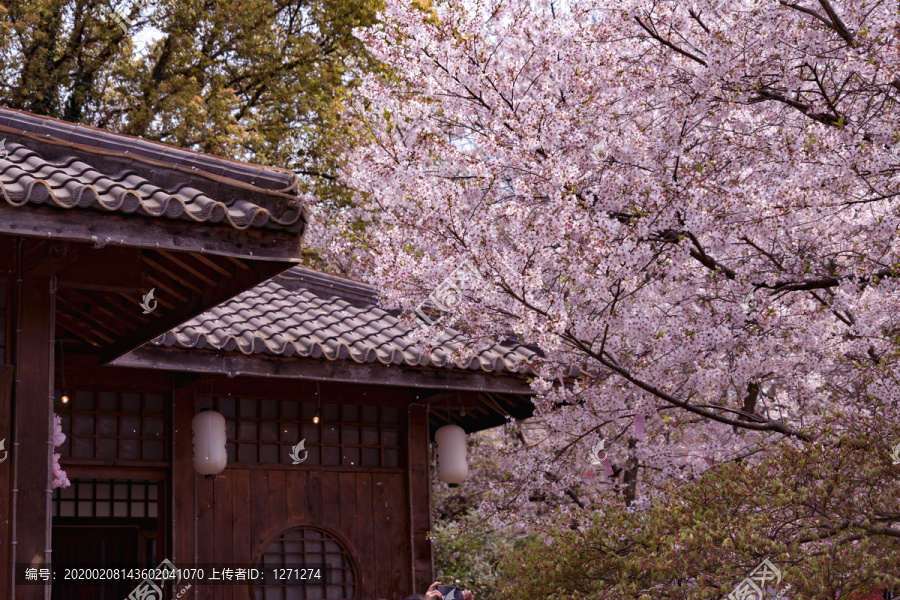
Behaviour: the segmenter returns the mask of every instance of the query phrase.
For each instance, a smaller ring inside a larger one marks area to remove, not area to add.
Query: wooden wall
[[[419,593],[424,593],[434,580],[433,547],[426,537],[431,529],[431,485],[428,417],[426,408],[420,404],[409,408],[407,445],[409,482],[409,492],[413,500],[410,513],[413,544],[413,574],[414,590]]]
[[[10,291],[7,306],[14,318],[8,319],[10,338],[5,344],[16,349],[9,360],[14,366],[13,397],[9,391],[9,367],[3,367],[0,396],[0,439],[6,439],[5,446],[9,453],[0,470],[0,484],[6,497],[0,504],[1,517],[0,544],[4,547],[0,557],[4,562],[0,569],[11,572],[15,563],[28,563],[40,568],[50,562],[50,500],[48,485],[51,475],[51,453],[47,441],[52,435],[52,341],[54,333],[54,305],[55,283],[48,275],[17,270],[15,292]],[[10,284],[6,274],[12,262],[24,261],[25,251],[20,254],[12,239],[1,240],[0,278]],[[47,600],[50,594],[49,587],[17,586],[14,593],[16,599]],[[11,595],[12,577],[0,575],[0,596]]]
[[[358,574],[356,600],[399,600],[414,592],[423,593],[433,579],[432,546],[425,536],[431,527],[427,416],[422,406],[409,406],[417,401],[416,390],[387,387],[239,377],[208,377],[162,371],[101,367],[96,356],[71,351],[71,345],[62,347],[65,357],[65,382],[68,389],[165,394],[173,404],[168,424],[171,460],[150,464],[146,461],[75,459],[62,461],[71,478],[164,479],[160,510],[161,528],[159,553],[183,568],[199,563],[254,563],[271,540],[285,530],[306,525],[326,531],[348,550]],[[211,481],[198,476],[191,465],[191,425],[197,395],[240,395],[285,399],[320,391],[337,403],[396,405],[405,417],[403,468],[296,467],[288,465],[235,465]],[[62,389],[62,374],[56,369],[56,382],[49,381],[51,359],[57,346],[48,343],[52,338],[49,279],[25,281],[25,299],[16,299],[23,309],[23,345],[19,363],[35,365],[28,378],[21,372],[20,392],[35,402],[18,405],[17,417],[25,426],[36,422],[49,427],[53,388]],[[34,458],[19,464],[19,562],[47,553],[49,536],[46,484],[49,462],[45,435],[26,437],[26,445],[18,448],[22,456]],[[6,438],[10,458],[0,465],[0,599],[10,586],[12,429],[12,369],[0,367],[0,439]],[[194,586],[183,598],[241,600],[253,598],[250,586]],[[0,279],[11,283],[13,240],[0,235]],[[50,588],[24,587],[15,590],[22,598],[44,598]]]
[[[430,527],[430,483],[427,466],[427,430],[424,411],[410,412],[414,424],[407,438],[408,461],[415,475],[411,480],[407,469],[354,469],[338,467],[297,467],[289,465],[246,465],[229,467],[213,480],[196,475],[191,464],[190,427],[197,388],[208,394],[206,382],[175,391],[175,433],[172,470],[174,522],[172,526],[172,561],[177,565],[204,564],[254,564],[270,541],[289,528],[311,526],[326,531],[349,551],[358,575],[357,600],[401,600],[405,595],[426,590],[433,576],[430,542],[424,537]],[[207,600],[244,600],[253,598],[251,586],[219,585],[194,586],[191,597]],[[366,401],[376,403],[388,401],[404,406],[412,400],[411,392],[367,387]],[[331,398],[360,402],[359,388],[354,393],[330,394]],[[274,384],[260,381],[253,383],[257,393]],[[229,388],[239,394],[243,383],[235,380]],[[284,382],[270,391],[285,394]]]
[[[409,404],[416,402],[415,390],[321,382],[318,390],[315,382],[250,378],[214,378],[100,366],[94,357],[68,355],[65,363],[67,388],[72,389],[166,393],[172,403],[170,429],[170,465],[140,465],[139,461],[63,460],[63,464],[75,477],[165,478],[167,496],[159,516],[165,520],[159,554],[183,569],[199,564],[255,564],[269,542],[287,529],[307,525],[326,531],[349,551],[358,575],[356,600],[400,600],[408,594],[424,592],[433,580],[432,544],[425,537],[431,527],[427,416],[423,406]],[[319,391],[333,402],[389,404],[403,409],[404,468],[360,468],[258,464],[230,466],[215,479],[205,479],[193,470],[191,450],[191,421],[196,411],[197,397],[227,395],[281,399],[305,397]],[[252,600],[251,585],[194,585],[181,599]],[[56,387],[62,384],[58,373]]]
[[[258,559],[268,542],[286,529],[301,526],[313,526],[327,531],[348,549],[357,569],[357,596],[360,600],[399,599],[410,593],[410,543],[407,494],[404,475],[378,472],[356,473],[318,470],[250,469],[228,468],[221,477],[211,480],[197,478],[198,534],[197,558],[189,561],[182,557],[194,555],[190,537],[181,536],[181,548],[176,548],[176,564],[187,563],[211,564],[234,563],[251,564]],[[220,600],[244,600],[252,597],[249,586],[200,586],[198,597]]]

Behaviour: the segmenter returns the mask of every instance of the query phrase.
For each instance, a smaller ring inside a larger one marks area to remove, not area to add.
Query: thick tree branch
[[[815,18],[840,35],[849,45],[853,45],[855,42],[852,34],[834,10],[829,0],[818,0],[828,15],[827,17],[812,9],[801,6],[795,2],[787,0],[779,0],[779,3],[784,6],[809,15]]]
[[[755,423],[727,418],[678,398],[654,386],[635,377],[626,369],[618,365],[608,354],[598,355],[585,348],[568,332],[567,337],[574,343],[581,347],[583,351],[589,354],[604,366],[619,375],[628,382],[662,400],[687,411],[717,422],[742,428],[758,431],[772,431],[807,441],[812,440],[808,435],[783,424],[769,421]]]
[[[738,419],[743,421],[750,420],[748,416],[744,415],[755,415],[755,409],[758,399],[760,391],[759,383],[755,382],[750,382],[747,386],[747,394],[744,399],[741,413],[738,417]],[[732,430],[737,431],[736,425]]]
[[[665,39],[654,30],[647,25],[643,23],[639,17],[635,16],[637,22],[650,36],[658,41],[665,46],[676,51],[684,56],[693,60],[704,66],[708,66],[706,61],[699,57],[687,51],[682,49],[671,42]]]
[[[758,96],[750,99],[750,102],[761,102],[767,100],[775,100],[785,104],[794,108],[812,120],[831,126],[835,126],[842,125],[841,119],[831,114],[818,112],[814,113],[810,112],[812,107],[807,104],[787,97],[782,94],[762,88],[758,88],[756,92]],[[842,123],[846,125],[846,120]]]
[[[828,15],[831,21],[833,29],[850,45],[854,45],[854,36],[832,6],[830,0],[819,0],[820,4]]]
[[[893,268],[885,267],[874,271],[871,275],[860,277],[846,276],[839,278],[827,276],[801,279],[783,278],[770,284],[765,282],[753,282],[753,286],[758,289],[768,289],[773,294],[796,291],[808,291],[838,287],[842,281],[854,280],[861,286],[865,286],[877,279],[900,277],[900,272]],[[683,238],[688,238],[692,244],[689,250],[690,256],[711,270],[723,272],[729,279],[733,280],[737,278],[738,273],[706,253],[702,245],[695,235],[687,231],[666,230],[649,239],[653,241],[676,244]],[[762,253],[771,259],[767,253]],[[759,248],[752,244],[754,248]]]

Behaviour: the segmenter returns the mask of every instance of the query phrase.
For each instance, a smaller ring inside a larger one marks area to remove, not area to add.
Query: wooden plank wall
[[[11,556],[9,550],[9,537],[11,518],[11,502],[12,488],[10,455],[8,453],[4,462],[0,464],[0,598],[8,595],[10,590]],[[6,345],[5,360],[7,364],[0,364],[0,439],[5,439],[5,452],[10,452],[12,443],[12,390],[14,371],[11,352],[12,322],[8,315],[11,310],[10,296],[6,296],[7,306],[6,313],[0,312],[0,319],[6,319]],[[13,238],[0,235],[0,283],[7,284],[7,290],[11,289],[15,252],[15,243]],[[0,453],[0,459],[4,454]]]
[[[182,385],[168,373],[98,366],[94,357],[66,357],[67,387],[163,392],[172,391],[171,473],[167,478],[169,494],[162,516],[166,521],[160,554],[185,569],[198,564],[254,564],[270,540],[289,528],[307,525],[327,531],[349,550],[357,573],[357,600],[399,600],[414,592],[422,593],[433,580],[432,548],[425,536],[431,527],[427,413],[421,405],[403,409],[406,445],[404,453],[409,469],[360,469],[282,465],[230,466],[216,479],[205,479],[194,472],[191,451],[191,426],[197,396],[228,394],[208,377]],[[403,406],[413,400],[412,390],[390,390],[368,387],[364,395],[358,386],[322,384],[321,391],[325,397]],[[213,586],[195,585],[181,599],[252,600],[252,587],[235,585]],[[237,378],[227,381],[229,393],[267,393],[269,398],[285,395],[284,383]],[[304,397],[317,391],[314,382],[291,382],[292,397]],[[81,467],[83,471],[101,470],[101,464]]]
[[[358,577],[356,598],[360,600],[398,600],[411,593],[410,584],[411,573],[409,525],[405,475],[400,473],[303,470],[227,468],[223,475],[212,480],[196,477],[198,503],[197,526],[199,564],[252,564],[258,559],[268,542],[286,529],[302,526],[310,526],[325,530],[345,546],[354,560]],[[249,586],[225,585],[221,586],[196,586],[198,599],[245,600],[253,597]],[[189,531],[180,531],[176,533],[175,565],[194,564]]]
[[[63,378],[60,371],[63,364],[65,369],[65,382],[68,389],[100,390],[118,392],[158,393],[168,394],[172,386],[172,375],[168,372],[144,369],[137,369],[114,367],[100,367],[98,356],[75,354],[63,347],[66,352],[64,361],[58,361],[55,376],[55,388],[62,389]],[[193,402],[193,392],[189,397]]]
[[[427,529],[422,510],[427,512],[428,492],[427,464],[423,475],[421,460],[417,458],[417,476],[426,478],[416,483],[416,505],[412,513],[418,515],[418,582],[413,582],[413,560],[410,513],[410,480],[406,471],[397,469],[347,469],[336,467],[305,467],[286,465],[230,466],[215,479],[206,479],[194,473],[191,462],[190,421],[193,417],[192,392],[185,388],[175,392],[175,436],[172,468],[175,490],[172,556],[176,565],[188,567],[194,564],[254,564],[271,540],[292,527],[311,526],[326,531],[348,550],[357,573],[357,600],[399,600],[415,591],[421,594],[431,581],[420,590],[422,582],[431,577],[430,544],[423,536]],[[203,600],[247,600],[253,598],[251,585],[195,585],[186,596]],[[422,416],[417,418],[416,448],[426,445],[427,427]],[[384,392],[369,387],[366,398],[374,403],[383,400]],[[208,382],[197,387],[200,396],[210,393]],[[234,390],[243,388],[242,381],[232,380]],[[346,398],[362,397],[358,389]],[[193,489],[196,494],[196,514],[193,505]]]

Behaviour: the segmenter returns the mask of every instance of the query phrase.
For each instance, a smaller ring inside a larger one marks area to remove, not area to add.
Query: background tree
[[[303,184],[312,199],[340,205],[349,198],[336,179],[337,158],[353,141],[353,130],[341,114],[346,95],[364,71],[379,68],[351,31],[374,22],[379,0],[362,0],[350,3],[333,0],[286,1],[278,0],[120,0],[32,0],[2,2],[0,15],[0,105],[103,128],[215,154],[291,168],[303,176]],[[125,30],[115,21],[115,9],[125,17]]]

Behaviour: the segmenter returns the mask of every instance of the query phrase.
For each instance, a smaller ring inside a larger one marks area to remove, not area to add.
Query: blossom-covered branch
[[[338,224],[369,224],[357,237],[339,236],[329,242],[332,256],[353,256],[344,267],[382,287],[384,305],[409,313],[465,259],[477,270],[478,280],[462,282],[454,310],[473,343],[459,355],[460,364],[493,340],[512,338],[541,349],[541,362],[530,366],[537,410],[553,435],[540,447],[524,446],[511,468],[516,484],[560,495],[581,483],[580,468],[595,437],[572,446],[581,431],[620,435],[646,414],[646,439],[617,445],[609,452],[617,471],[641,495],[674,478],[690,479],[710,465],[754,454],[783,435],[809,441],[809,428],[836,408],[900,420],[900,312],[900,211],[896,202],[900,169],[897,89],[896,16],[887,5],[819,0],[818,5],[778,0],[619,0],[578,0],[554,9],[524,0],[436,4],[430,12],[397,0],[387,0],[380,25],[358,32],[372,53],[393,69],[388,77],[369,76],[352,111],[366,132],[366,143],[347,154],[344,182],[357,191],[360,207],[333,216]],[[575,366],[581,375],[561,387],[559,377]]]

